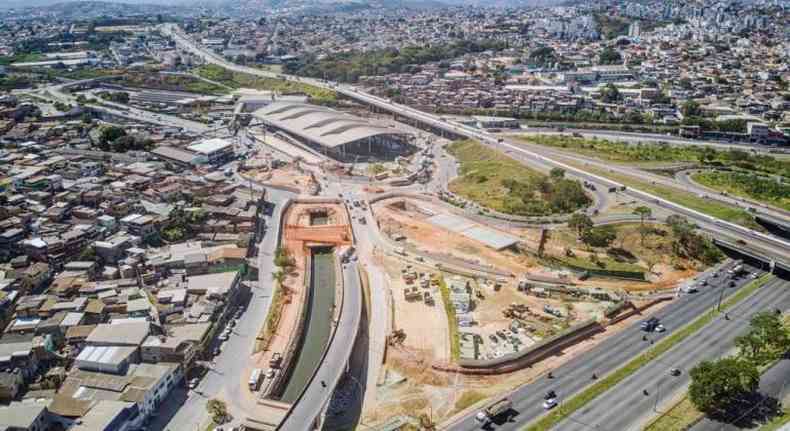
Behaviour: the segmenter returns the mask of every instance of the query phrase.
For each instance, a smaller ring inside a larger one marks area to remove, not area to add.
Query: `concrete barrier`
[[[494,359],[488,360],[477,360],[465,359],[459,360],[457,365],[436,363],[432,365],[432,368],[440,371],[453,372],[470,375],[491,375],[509,373],[532,365],[568,347],[603,331],[604,327],[598,322],[594,320],[590,320],[571,327],[561,333],[540,342],[530,348]]]

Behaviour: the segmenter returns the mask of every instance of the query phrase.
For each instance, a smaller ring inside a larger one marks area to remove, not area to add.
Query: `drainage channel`
[[[334,302],[336,279],[333,248],[311,248],[311,254],[310,263],[311,267],[308,297],[308,307],[305,314],[307,320],[297,359],[280,401],[294,403],[305,388],[318,365],[329,338],[331,330],[332,310]]]

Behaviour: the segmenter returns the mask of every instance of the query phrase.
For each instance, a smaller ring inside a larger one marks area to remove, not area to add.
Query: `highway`
[[[310,429],[318,415],[321,415],[328,404],[334,389],[344,374],[351,355],[360,326],[362,306],[362,291],[356,262],[350,262],[343,265],[344,292],[342,310],[335,332],[330,340],[324,357],[310,382],[303,393],[278,429],[285,431],[302,431]]]
[[[571,415],[553,429],[567,431],[585,431],[589,429],[604,431],[636,431],[645,425],[647,421],[671,405],[671,400],[679,393],[685,391],[690,382],[689,370],[701,361],[715,359],[724,356],[733,349],[735,337],[748,330],[750,317],[759,312],[777,309],[786,310],[790,307],[790,282],[777,278],[760,288],[757,292],[728,311],[729,321],[720,316],[684,341],[649,363],[586,405],[582,410]],[[673,367],[681,370],[680,376],[670,376],[669,371]],[[563,388],[559,386],[554,390],[563,398]]]
[[[478,140],[483,143],[493,147],[520,153],[526,157],[550,167],[560,167],[570,174],[598,184],[621,186],[620,184],[546,156],[545,148],[532,150],[524,148],[520,143],[507,142],[487,132],[420,111],[411,107],[394,103],[389,100],[358,91],[354,86],[325,82],[320,80],[273,73],[231,63],[200,46],[182,33],[175,25],[166,24],[159,27],[163,33],[174,38],[177,44],[208,62],[221,66],[230,70],[264,77],[277,78],[304,83],[335,91],[342,95],[381,109],[456,135]],[[646,192],[629,188],[624,193],[653,206],[660,207],[683,215],[696,222],[703,228],[718,235],[723,234],[757,245],[774,258],[788,258],[789,242],[768,234],[764,234],[745,227],[710,216]],[[639,177],[644,175],[641,171]]]
[[[511,421],[493,426],[497,430],[521,430],[524,426],[543,415],[545,411],[542,406],[543,398],[546,392],[553,389],[563,398],[568,398],[594,383],[593,374],[602,377],[622,366],[634,357],[650,348],[651,344],[642,340],[644,332],[640,330],[639,324],[635,323],[627,328],[603,340],[591,349],[576,356],[552,371],[554,378],[550,379],[544,375],[534,381],[519,387],[509,395],[513,403],[513,408],[518,414]],[[722,275],[711,279],[712,283],[695,294],[682,295],[654,314],[666,328],[666,332],[649,334],[650,340],[659,340],[672,333],[716,305],[720,297],[727,298],[749,281],[745,279],[738,280],[736,288],[722,287],[727,284]],[[455,431],[470,431],[480,429],[480,424],[473,418],[477,411],[469,411],[463,416],[448,424],[446,428]],[[732,261],[722,267],[726,269],[732,266]]]

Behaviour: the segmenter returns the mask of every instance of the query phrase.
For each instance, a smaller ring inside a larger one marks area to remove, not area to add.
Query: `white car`
[[[188,385],[190,389],[195,389],[198,385],[199,384],[199,380],[198,378],[194,378],[190,380]]]
[[[666,329],[662,324],[658,324],[655,328],[654,331],[659,333],[667,331],[666,330]]]
[[[544,401],[543,406],[544,409],[549,410],[557,406],[558,402],[556,398],[551,398]]]

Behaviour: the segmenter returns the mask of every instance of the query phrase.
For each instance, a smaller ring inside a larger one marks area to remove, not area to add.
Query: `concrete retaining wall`
[[[584,340],[604,330],[603,326],[595,320],[591,320],[576,325],[561,333],[545,340],[525,350],[491,360],[459,360],[458,365],[448,364],[433,364],[432,368],[442,371],[473,375],[488,375],[508,373],[530,366],[556,353],[569,346]]]

